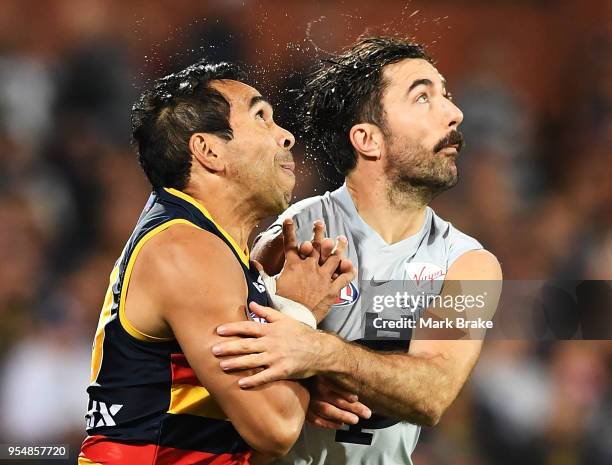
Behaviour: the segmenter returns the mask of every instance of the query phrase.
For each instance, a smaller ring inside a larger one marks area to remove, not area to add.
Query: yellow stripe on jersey
[[[230,243],[240,258],[247,268],[249,267],[249,249],[242,250],[238,244],[231,235],[222,228],[213,218],[204,205],[189,195],[183,192],[173,188],[164,188],[167,192],[180,198],[188,202],[198,209],[204,216],[212,222],[221,233]]]
[[[185,219],[175,219],[164,223],[147,232],[138,242],[131,254],[127,265],[122,285],[119,307],[119,317],[122,327],[133,337],[140,340],[150,342],[161,342],[173,340],[175,338],[162,338],[146,334],[138,330],[130,323],[125,314],[125,302],[131,274],[133,268],[137,257],[140,251],[147,241],[156,235],[174,225],[179,224],[189,225],[196,228],[201,229],[196,225]]]
[[[188,414],[223,420],[228,418],[221,408],[204,387],[184,384],[173,384],[171,388],[171,398],[168,413],[175,414]]]
[[[78,465],[104,465],[98,462],[94,462],[89,459],[88,458],[83,456],[79,456],[78,459]]]
[[[92,352],[91,372],[90,377],[90,383],[94,383],[98,376],[102,362],[103,352],[103,346],[105,335],[105,326],[111,319],[111,310],[113,303],[113,288],[119,276],[119,266],[116,265],[111,272],[109,280],[109,286],[106,293],[103,306],[96,331]]]

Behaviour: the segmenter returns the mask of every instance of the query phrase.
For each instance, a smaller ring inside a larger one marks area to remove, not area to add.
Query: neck
[[[217,186],[211,183],[204,189],[196,183],[190,182],[183,191],[192,197],[204,206],[208,211],[216,223],[220,226],[230,235],[243,251],[247,250],[249,237],[254,228],[262,218],[258,214],[249,202],[244,200],[244,192],[240,196],[232,189],[227,187]]]
[[[423,225],[428,201],[416,192],[394,192],[389,190],[388,183],[385,177],[381,174],[374,176],[365,173],[353,172],[346,179],[347,187],[358,212],[362,219],[384,239],[386,243],[392,244],[407,238],[417,233]]]

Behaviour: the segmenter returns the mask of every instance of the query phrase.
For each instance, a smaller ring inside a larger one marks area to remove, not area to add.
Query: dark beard
[[[385,169],[389,185],[388,191],[390,200],[394,203],[401,202],[401,198],[408,197],[420,204],[426,205],[439,194],[455,186],[458,181],[458,175],[453,172],[452,167],[455,162],[453,156],[437,153],[420,145],[416,145],[398,138],[393,138],[389,146]]]

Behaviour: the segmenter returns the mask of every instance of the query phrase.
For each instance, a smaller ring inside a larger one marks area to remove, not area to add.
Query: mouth
[[[294,175],[295,169],[295,163],[293,162],[283,162],[279,164],[280,168]]]
[[[459,151],[459,145],[457,144],[454,144],[446,146],[439,151],[455,155],[457,155]]]

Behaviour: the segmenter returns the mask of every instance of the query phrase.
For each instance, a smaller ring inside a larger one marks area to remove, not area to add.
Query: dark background
[[[461,183],[434,202],[436,212],[478,239],[500,259],[506,279],[612,279],[612,3],[602,0],[350,2],[310,1],[93,1],[3,0],[0,9],[0,364],[0,442],[71,442],[74,453],[83,437],[90,347],[111,269],[133,227],[150,190],[129,142],[129,110],[135,98],[152,80],[204,57],[241,61],[253,66],[256,87],[272,100],[280,122],[293,130],[298,140],[295,154],[300,163],[296,200],[335,187],[332,173],[318,173],[316,157],[305,157],[293,118],[291,88],[297,87],[316,58],[341,49],[365,31],[412,37],[428,46],[465,116],[462,128],[468,143],[459,160]],[[487,345],[474,376],[437,428],[424,431],[413,458],[417,465],[545,464],[549,465],[612,464],[611,400],[612,348],[610,342],[571,341],[553,344],[496,341]]]

